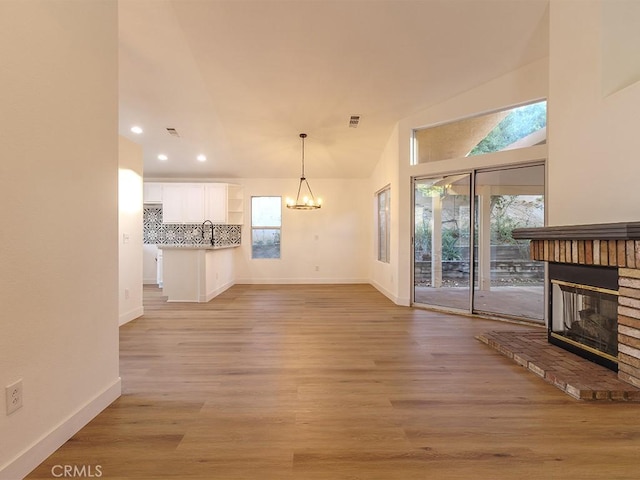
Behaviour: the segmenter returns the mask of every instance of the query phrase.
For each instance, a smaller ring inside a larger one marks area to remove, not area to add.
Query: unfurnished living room
[[[0,478],[213,479],[636,479],[640,474],[640,310],[640,162],[636,162],[640,77],[640,2],[633,0],[7,0],[0,2],[0,99],[2,231],[0,238],[2,325],[0,348]]]

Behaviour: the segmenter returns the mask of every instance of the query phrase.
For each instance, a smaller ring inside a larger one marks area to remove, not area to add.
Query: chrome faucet
[[[211,227],[211,233],[210,242],[213,247],[214,243],[214,238],[213,234],[214,226],[213,222],[210,220],[205,220],[202,225],[201,230],[202,239],[204,240],[205,238],[205,227],[207,223],[209,223]]]

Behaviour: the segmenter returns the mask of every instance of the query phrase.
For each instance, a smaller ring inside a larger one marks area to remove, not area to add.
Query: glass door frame
[[[490,166],[482,168],[475,168],[434,173],[430,175],[411,176],[411,183],[411,253],[411,264],[410,268],[411,282],[411,289],[410,302],[411,306],[447,311],[454,313],[487,315],[525,321],[528,319],[498,313],[486,312],[474,308],[475,283],[477,270],[476,259],[476,253],[480,247],[477,243],[476,237],[477,211],[476,205],[477,201],[476,194],[476,174],[481,173],[516,168],[543,166],[546,172],[548,166],[545,159],[521,163]],[[470,199],[469,220],[470,224],[469,231],[470,238],[469,251],[469,260],[470,264],[468,276],[469,288],[469,301],[467,310],[443,306],[420,303],[416,303],[415,274],[415,257],[416,185],[419,181],[444,177],[455,175],[470,175]],[[544,187],[545,195],[544,224],[547,225],[546,196],[546,174]],[[547,290],[545,285],[545,300],[544,304],[546,307]],[[543,318],[546,318],[546,312],[543,312]],[[545,265],[545,279],[547,276]]]
[[[475,217],[474,213],[475,205],[475,174],[476,170],[459,170],[439,174],[411,177],[411,225],[412,229],[411,236],[411,266],[410,270],[411,274],[411,298],[410,302],[411,306],[431,308],[459,314],[468,314],[473,312],[473,302],[474,284],[473,286],[475,257],[474,250],[474,244],[475,226],[473,221]],[[416,185],[418,181],[444,177],[456,176],[459,175],[469,175],[470,182],[469,217],[470,224],[469,227],[469,271],[468,275],[469,301],[468,310],[451,307],[420,303],[416,303],[415,298],[415,218]]]

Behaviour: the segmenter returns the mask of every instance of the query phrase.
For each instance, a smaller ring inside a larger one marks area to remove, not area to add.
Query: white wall
[[[411,275],[412,249],[411,245],[412,219],[412,178],[416,177],[510,164],[523,163],[545,159],[547,154],[546,145],[526,149],[501,152],[470,158],[455,159],[418,165],[410,165],[410,149],[414,129],[436,125],[511,106],[546,98],[548,87],[548,59],[544,58],[443,102],[400,120],[374,173],[370,187],[370,195],[385,184],[398,185],[392,196],[392,246],[390,267],[377,265],[375,257],[371,257],[372,283],[384,293],[399,304],[409,305],[411,297]],[[397,175],[393,167],[395,162]]]
[[[603,64],[610,64],[612,59],[603,55],[603,40],[608,38],[607,28],[617,28],[602,19],[610,7],[623,8],[625,2],[601,2],[596,0],[573,2],[552,0],[550,14],[549,147],[548,176],[548,225],[579,224],[640,220],[638,180],[640,176],[640,162],[638,158],[638,113],[640,109],[640,83],[636,82],[607,96],[607,91],[616,83],[603,68]],[[621,29],[631,27],[636,33],[640,24],[640,11],[637,7],[626,10],[626,22],[617,26]],[[636,44],[632,50],[637,58],[640,46]],[[629,58],[630,64],[639,64],[636,58]]]
[[[369,281],[369,265],[372,238],[370,193],[368,189],[369,181],[362,179],[308,179],[315,195],[323,199],[323,208],[313,211],[299,211],[287,209],[284,204],[286,196],[295,197],[299,179],[235,179],[234,183],[244,185],[245,205],[245,222],[242,233],[242,246],[235,251],[236,283],[356,283]],[[251,259],[251,196],[283,196],[281,243],[281,259]]]
[[[119,324],[121,325],[143,315],[143,210],[142,189],[143,161],[142,148],[138,145],[123,137],[119,137],[119,181],[118,186],[119,212]]]
[[[398,175],[399,171],[398,160],[398,129],[396,125],[386,145],[380,160],[371,176],[370,182],[370,198],[371,204],[370,215],[372,227],[372,249],[368,254],[368,259],[371,263],[371,273],[370,282],[381,292],[397,304],[408,304],[409,299],[399,299],[398,294],[397,282],[398,266],[398,247],[401,240],[398,220],[401,214],[399,195],[400,188]],[[390,243],[389,247],[390,253],[389,263],[377,261],[377,202],[376,193],[388,185],[390,189]]]
[[[0,50],[2,87],[0,91],[0,143],[3,149],[0,164],[0,204],[3,227],[0,232],[0,304],[2,308],[0,343],[0,479],[20,479],[121,393],[118,369],[118,301],[117,184],[118,180],[117,93],[117,2],[109,1],[78,2],[34,0],[0,2]],[[25,406],[9,416],[5,415],[4,386],[22,378]]]

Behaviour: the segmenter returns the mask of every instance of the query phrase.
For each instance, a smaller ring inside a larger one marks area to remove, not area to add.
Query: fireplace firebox
[[[617,315],[618,303],[618,271],[614,268],[549,263],[550,320],[548,324],[548,338],[549,342],[562,347],[594,362],[616,371],[618,367],[618,334]]]

